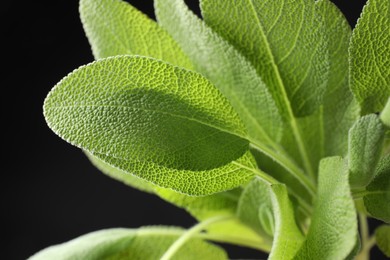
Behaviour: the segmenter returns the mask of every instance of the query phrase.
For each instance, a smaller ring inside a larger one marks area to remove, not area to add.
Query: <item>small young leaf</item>
[[[272,243],[272,247],[269,259],[292,259],[299,248],[304,239],[302,234],[296,224],[292,205],[289,199],[285,185],[279,184],[268,184],[256,177],[252,182],[247,185],[240,199],[237,214],[241,220],[249,225],[264,238],[266,243]]]
[[[47,122],[53,131],[69,142],[94,154],[98,153],[124,160],[151,163],[175,169],[200,170],[216,168],[242,156],[248,150],[248,141],[242,138],[246,136],[244,126],[229,103],[215,87],[199,74],[173,66],[167,63],[149,58],[134,56],[118,56],[97,61],[74,71],[56,85],[45,100],[44,111]]]
[[[381,111],[385,105],[390,95],[390,54],[390,39],[389,35],[390,27],[390,0],[368,0],[366,5],[363,10],[360,18],[353,32],[349,50],[350,58],[350,86],[352,91],[362,107],[362,112],[365,114]]]
[[[348,163],[350,171],[350,185],[355,188],[364,187],[369,183],[374,176],[376,165],[379,160],[384,140],[385,128],[377,115],[371,114],[373,115],[368,115],[361,118],[354,124],[349,133]]]
[[[275,103],[263,82],[249,62],[242,56],[231,46],[209,28],[188,9],[183,0],[155,0],[156,14],[158,21],[172,36],[180,45],[185,53],[189,56],[195,67],[195,69],[211,81],[229,100],[248,129],[248,134],[252,140],[266,144],[273,144],[273,142],[280,140],[283,128],[281,118]]]
[[[269,258],[271,260],[283,260],[292,259],[301,246],[304,241],[304,237],[301,232],[295,221],[294,214],[294,210],[291,201],[290,201],[286,187],[284,184],[271,184],[270,189],[271,198],[273,206],[273,211],[275,223],[275,228],[274,239],[271,251]]]
[[[55,259],[59,260],[72,259],[95,260],[100,259],[137,259],[154,260],[160,258],[183,232],[183,229],[174,227],[147,227],[138,229],[128,229],[120,228],[103,230],[94,232],[87,234],[65,243],[58,245],[52,246],[39,252],[31,257],[30,260],[50,260]],[[212,260],[223,259],[227,259],[226,253],[220,248],[198,239],[191,239],[180,248],[174,255],[175,259],[191,259],[195,260],[202,259],[208,259]]]
[[[201,0],[202,14],[207,24],[244,54],[247,59],[251,61],[270,90],[279,107],[285,113],[291,108],[296,116],[305,116],[314,112],[321,102],[321,97],[325,90],[328,71],[328,60],[324,30],[324,26],[316,12],[315,1],[309,0],[298,1],[284,0],[275,1],[271,0],[255,1],[251,0],[243,1],[209,0]]]
[[[390,225],[382,225],[375,230],[375,236],[376,242],[380,250],[388,257],[390,257]]]
[[[365,196],[363,198],[365,208],[368,213],[373,217],[381,220],[387,223],[390,223],[390,167],[390,155],[387,155],[381,159],[376,170],[374,179],[370,183],[366,188]]]
[[[134,54],[156,58],[186,68],[192,68],[191,63],[168,33],[164,30],[155,22],[126,2],[119,0],[81,0],[79,6],[82,23],[96,59],[125,54]]]
[[[347,257],[353,249],[356,243],[357,229],[357,218],[353,199],[350,194],[350,188],[348,184],[348,169],[344,160],[340,157],[332,157],[321,160],[320,165],[318,185],[318,196],[315,202],[315,206],[311,224],[308,232],[306,240],[294,259],[343,259]]]

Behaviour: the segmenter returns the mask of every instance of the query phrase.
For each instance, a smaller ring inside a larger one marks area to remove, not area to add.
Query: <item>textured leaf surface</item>
[[[301,246],[304,241],[304,237],[301,232],[295,221],[294,215],[294,211],[293,206],[289,198],[287,190],[285,184],[271,184],[270,189],[271,198],[273,206],[274,219],[275,223],[274,239],[270,255],[269,256],[269,260],[283,260],[292,259]]]
[[[272,98],[265,85],[257,74],[255,69],[231,46],[216,34],[209,28],[188,9],[183,0],[156,0],[155,3],[157,20],[172,36],[180,45],[184,52],[189,56],[195,67],[195,69],[211,81],[229,100],[247,127],[249,135],[254,141],[269,144],[280,139],[282,131],[282,122],[277,108]]]
[[[317,171],[319,160],[324,157],[339,155],[343,156],[347,154],[348,144],[348,131],[353,124],[359,117],[359,106],[349,89],[348,82],[348,49],[351,33],[351,29],[346,19],[340,10],[331,2],[327,0],[321,0],[316,2],[316,6],[324,21],[325,25],[324,31],[327,38],[329,57],[329,76],[327,84],[327,88],[324,94],[323,103],[315,113],[298,121],[303,133],[304,139],[312,165],[315,166],[315,170]]]
[[[249,226],[269,243],[272,247],[272,243],[274,231],[274,219],[273,215],[272,202],[270,197],[270,193],[269,186],[265,183],[257,178],[255,178],[246,186],[241,196],[238,204],[237,213],[238,218],[244,223]]]
[[[291,259],[299,248],[304,239],[302,234],[296,224],[294,214],[293,208],[288,196],[286,187],[281,184],[268,184],[256,177],[251,183],[247,185],[240,199],[237,211],[237,215],[242,221],[250,226],[264,238],[266,243],[271,244],[272,248],[270,254],[269,259]]]
[[[366,188],[365,196],[363,198],[364,204],[367,211],[371,216],[386,222],[386,223],[390,223],[390,167],[390,155],[387,155],[380,161],[376,170],[375,177]]]
[[[321,160],[320,165],[318,185],[318,196],[315,202],[315,206],[311,224],[308,232],[306,240],[294,259],[343,259],[348,256],[355,246],[357,233],[357,219],[353,199],[350,194],[350,188],[348,182],[348,169],[346,164],[341,157],[332,157]]]
[[[80,68],[63,79],[50,93],[45,101],[44,109],[46,120],[53,131],[69,142],[94,154],[98,153],[124,160],[148,162],[170,168],[200,170],[209,169],[221,166],[241,156],[248,148],[248,142],[240,137],[245,136],[245,129],[230,105],[217,89],[199,74],[185,70],[151,58],[132,56],[121,56],[101,60]]]
[[[125,54],[136,54],[164,60],[173,64],[187,68],[192,68],[191,63],[168,33],[164,30],[155,22],[126,2],[119,0],[81,0],[79,9],[82,23],[96,59]]]
[[[276,1],[270,0],[262,1],[244,0],[246,1],[201,0],[202,14],[206,22],[210,26],[243,53],[254,65],[280,107],[286,114],[288,109],[292,109],[295,115],[300,116],[311,114],[320,105],[321,97],[325,90],[327,78],[328,62],[325,38],[323,31],[323,23],[319,20],[314,1],[309,0],[297,1],[290,0]]]
[[[349,133],[349,141],[348,163],[350,171],[350,181],[351,187],[364,187],[369,183],[374,176],[376,165],[378,163],[382,149],[385,133],[385,128],[377,115],[368,115],[361,118],[354,124]]]
[[[375,238],[378,246],[383,253],[388,257],[390,257],[390,226],[388,225],[382,225],[375,230]]]
[[[80,259],[87,260],[110,259],[139,259],[152,260],[159,259],[167,250],[176,239],[182,234],[183,230],[179,228],[169,227],[146,227],[138,229],[108,229],[90,233],[65,243],[47,248],[39,252],[30,258],[32,260],[46,260],[56,259],[61,260]],[[220,248],[197,239],[191,239],[181,248],[177,252],[174,256],[174,259],[208,259],[212,260],[223,259],[227,259],[226,253]]]
[[[353,32],[350,48],[350,85],[351,89],[362,108],[363,113],[381,112],[390,95],[390,33],[390,0],[369,0],[363,10],[360,18]]]
[[[202,171],[180,170],[166,167],[150,162],[145,162],[124,160],[100,154],[93,154],[107,163],[114,166],[119,169],[123,170],[124,172],[131,173],[158,186],[166,188],[170,188],[178,192],[198,196],[207,195],[235,188],[249,181],[253,176],[253,172],[246,168],[253,168],[251,154],[248,152],[239,159],[221,167]]]

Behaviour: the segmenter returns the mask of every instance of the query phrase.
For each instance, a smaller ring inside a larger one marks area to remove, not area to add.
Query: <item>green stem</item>
[[[173,243],[170,247],[161,258],[160,260],[167,260],[171,259],[184,244],[195,235],[201,231],[206,227],[211,224],[218,222],[222,222],[234,218],[231,216],[227,216],[223,215],[225,216],[219,216],[211,218],[201,222],[189,229]]]
[[[366,216],[364,214],[360,213],[359,215],[360,231],[361,238],[362,248],[358,255],[356,256],[356,260],[369,260],[370,258],[370,252],[371,248],[375,245],[376,241],[374,236],[370,237],[369,234],[369,229]]]
[[[309,193],[313,196],[315,195],[316,189],[315,185],[305,174],[300,168],[296,166],[295,162],[293,162],[290,158],[286,156],[282,153],[278,153],[266,146],[266,145],[259,143],[253,144],[252,142],[251,146],[255,149],[258,150],[274,160],[284,168],[296,179],[307,189]]]

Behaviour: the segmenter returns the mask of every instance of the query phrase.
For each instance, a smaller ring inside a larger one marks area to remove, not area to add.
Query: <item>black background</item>
[[[50,245],[66,241],[88,232],[100,229],[114,227],[138,227],[144,225],[176,225],[188,227],[194,224],[195,220],[182,210],[171,205],[154,196],[130,188],[103,175],[91,165],[80,150],[68,144],[55,135],[46,125],[42,113],[43,100],[51,88],[64,76],[79,66],[94,61],[78,15],[78,1],[72,0],[57,1],[3,1],[0,10],[2,29],[1,39],[2,49],[2,82],[1,86],[2,126],[2,184],[1,195],[3,227],[2,238],[6,238],[2,254],[2,259],[24,259],[41,249]],[[350,1],[340,0],[334,2],[339,6],[353,25],[356,21],[365,1]],[[262,258],[266,257],[256,251],[232,246],[228,248],[230,258]],[[153,17],[152,0],[144,1],[131,0],[131,3]],[[374,249],[375,259],[384,257]],[[196,1],[188,1],[193,8],[197,6]]]

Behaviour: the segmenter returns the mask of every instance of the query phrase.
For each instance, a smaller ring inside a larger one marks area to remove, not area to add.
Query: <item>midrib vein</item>
[[[294,116],[290,102],[286,92],[286,89],[282,79],[273,54],[267,38],[264,33],[264,29],[258,16],[254,6],[253,0],[247,0],[250,6],[257,23],[258,27],[259,27],[260,35],[263,40],[267,54],[270,59],[272,67],[278,83],[277,86],[281,94],[284,105],[287,112],[287,119],[292,129],[300,153],[306,170],[312,177],[314,176],[313,169],[309,159],[305,145],[303,141],[301,132],[300,131],[296,120]]]

